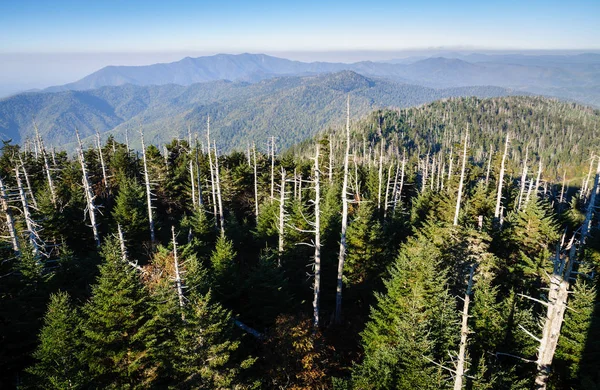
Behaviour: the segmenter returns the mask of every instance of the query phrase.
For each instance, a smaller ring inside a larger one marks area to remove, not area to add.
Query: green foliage
[[[146,290],[142,284],[136,271],[122,260],[119,245],[114,239],[108,239],[103,246],[102,251],[104,262],[101,266],[97,284],[92,287],[92,296],[82,309],[84,316],[82,324],[82,359],[89,369],[88,383],[101,387],[107,386],[132,387],[142,380],[144,367],[142,357],[145,349],[144,340],[140,338],[140,331],[146,319],[147,302],[148,298]]]
[[[33,356],[38,362],[27,371],[35,377],[35,382],[38,386],[49,389],[55,389],[78,388],[84,384],[85,378],[78,358],[81,350],[80,342],[81,334],[79,326],[80,316],[76,308],[74,308],[67,293],[61,292],[51,295],[44,319],[44,323],[39,336],[40,343]]]

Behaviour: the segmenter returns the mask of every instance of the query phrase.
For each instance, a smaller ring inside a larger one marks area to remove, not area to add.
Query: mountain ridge
[[[436,89],[399,83],[385,79],[367,77],[352,71],[297,77],[280,77],[262,80],[256,83],[223,81],[193,84],[187,87],[173,84],[158,86],[138,86],[130,84],[116,87],[107,87],[86,91],[66,91],[51,93],[31,93],[0,100],[0,134],[2,138],[22,142],[33,135],[32,117],[36,120],[41,135],[49,145],[68,146],[74,141],[74,131],[76,127],[84,138],[94,136],[96,129],[105,136],[111,134],[123,142],[126,129],[143,125],[149,142],[158,144],[175,136],[183,136],[189,126],[196,130],[202,129],[209,114],[214,125],[215,138],[224,150],[245,147],[245,142],[252,140],[262,142],[272,135],[282,136],[281,146],[289,146],[340,120],[344,115],[345,98],[350,95],[354,117],[365,114],[375,108],[413,106],[452,96],[506,96],[516,92],[505,88],[491,87],[479,87]]]

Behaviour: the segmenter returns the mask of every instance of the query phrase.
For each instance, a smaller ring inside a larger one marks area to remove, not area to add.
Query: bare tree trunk
[[[461,172],[458,191],[457,201],[456,205],[454,218],[453,223],[454,226],[458,225],[458,221],[460,209],[460,204],[462,196],[465,171],[466,161],[467,148],[468,136],[469,135],[468,131],[468,127],[465,135],[465,139],[463,153],[462,163],[461,168]]]
[[[561,328],[564,321],[564,314],[566,310],[573,267],[576,261],[576,244],[574,236],[569,245],[569,254],[562,260],[558,251],[554,264],[554,269],[551,275],[547,302],[537,301],[544,304],[547,309],[542,332],[542,337],[538,339],[534,337],[539,343],[537,365],[537,374],[535,380],[535,389],[541,390],[546,389],[553,359],[560,335]],[[584,222],[581,228],[580,246],[585,245],[589,232],[589,228],[593,217],[595,202],[599,187],[600,175],[600,160],[599,158],[594,182]]]
[[[173,252],[174,260],[175,278],[175,282],[177,290],[179,302],[180,309],[183,309],[184,305],[184,297],[182,288],[182,284],[179,267],[177,248],[177,244],[174,225],[172,227],[172,234]],[[183,321],[185,318],[182,310],[181,317]]]
[[[281,267],[281,259],[283,255],[284,249],[284,238],[285,216],[285,187],[286,171],[281,167],[281,183],[280,188],[279,211],[279,225],[278,229],[279,231],[278,254],[278,267]]]
[[[350,108],[349,99],[348,95],[347,106],[346,137],[346,145],[344,161],[344,173],[341,197],[342,199],[342,210],[341,233],[337,275],[336,297],[336,301],[334,318],[334,322],[338,324],[341,322],[343,275],[343,270],[347,247],[346,238],[346,233],[348,221],[348,200],[347,196],[348,178],[349,153],[350,147],[350,116],[349,112]]]
[[[254,181],[254,190],[255,210],[255,215],[258,219],[259,210],[258,195],[257,170],[256,151],[255,145],[253,142],[253,149]]]
[[[200,172],[199,155],[199,149],[198,136],[196,132],[195,135],[195,141],[194,152],[195,156],[196,174],[196,185],[198,192],[198,197],[197,195],[198,203],[198,207],[203,207],[203,202],[202,189]]]
[[[211,181],[211,188],[212,196],[213,212],[214,218],[215,228],[218,228],[218,215],[216,194],[215,185],[215,176],[213,167],[212,156],[211,144],[210,137],[210,117],[207,117],[207,149],[209,161],[209,166]]]
[[[527,167],[528,159],[528,147],[526,150],[526,154],[525,159],[523,165],[523,169],[521,179],[521,184],[518,202],[518,210],[521,210],[522,205],[523,201],[523,197],[526,185],[528,166]]]
[[[485,181],[486,189],[487,189],[489,183],[489,179],[491,167],[491,162],[493,153],[494,152],[490,151],[488,161],[486,173],[486,177]]]
[[[401,175],[399,188],[396,194],[396,197],[394,201],[394,207],[393,211],[395,215],[395,213],[398,201],[399,202],[401,202],[402,191],[404,182],[405,171],[406,157],[406,151],[407,150],[403,149],[403,156],[401,168]]]
[[[37,140],[39,144],[40,150],[43,157],[45,170],[49,188],[51,196],[51,200],[54,206],[56,206],[56,193],[51,173],[49,165],[48,160],[47,154],[44,147],[43,142],[38,130],[37,126],[34,121],[34,127],[36,135]]]
[[[87,208],[94,237],[95,242],[97,247],[101,246],[100,245],[100,240],[96,220],[96,207],[94,202],[95,196],[93,193],[92,189],[87,172],[85,160],[84,158],[83,147],[78,131],[76,129],[76,134],[78,142],[79,147],[78,148],[79,159],[82,171],[82,180],[87,204]]]
[[[380,145],[379,161],[378,178],[378,207],[377,205],[378,210],[381,210],[381,197],[383,177],[383,141],[384,143],[383,138],[381,138]],[[380,132],[381,134],[381,129]]]
[[[585,197],[587,197],[587,192],[589,181],[590,180],[593,169],[593,164],[596,156],[592,155],[590,161],[590,165],[588,173],[584,182],[581,190],[581,194]]]
[[[468,325],[470,298],[472,288],[475,265],[473,265],[470,270],[470,274],[469,278],[463,306],[460,340],[459,350],[456,368],[456,373],[454,385],[454,390],[461,390],[463,387],[463,379],[465,371],[465,364],[467,341],[469,332]]]
[[[96,133],[97,148],[98,154],[101,165],[101,167],[103,178],[104,185],[108,190],[108,183],[106,171],[106,168],[102,151],[102,147],[100,133],[97,130]]]
[[[553,359],[560,335],[561,328],[564,320],[564,315],[568,298],[571,274],[573,263],[575,262],[576,250],[575,243],[573,239],[569,253],[569,257],[561,263],[559,254],[554,266],[554,271],[550,278],[550,282],[548,296],[548,301],[544,303],[547,309],[543,327],[541,339],[537,339],[531,334],[525,330],[526,334],[527,333],[539,342],[537,365],[537,371],[534,388],[538,390],[546,389]]]
[[[334,162],[333,153],[333,145],[332,136],[330,133],[329,140],[329,165],[328,170],[329,168],[329,173],[328,178],[329,184],[331,184],[333,180],[333,160]]]
[[[595,177],[594,182],[594,186],[592,189],[587,209],[584,223],[582,227],[582,241],[588,236],[592,221],[595,208],[596,199],[599,187],[600,175],[600,158],[599,158]]]
[[[155,234],[152,202],[152,198],[151,187],[147,163],[145,142],[142,128],[140,127],[141,144],[142,148],[142,154],[144,171],[144,175],[146,191],[147,205],[150,232],[151,242],[153,246],[155,242]]]
[[[537,198],[538,193],[541,179],[542,169],[542,160],[540,156],[538,171],[537,173],[536,180],[534,190],[534,197]]]
[[[319,146],[317,143],[316,150],[314,171],[315,179],[315,199],[314,203],[315,223],[315,240],[314,244],[315,248],[314,259],[315,264],[314,269],[313,306],[314,329],[317,330],[319,326],[320,296],[321,263],[320,223],[320,182],[319,159]]]
[[[502,197],[502,192],[503,184],[505,169],[505,163],[508,152],[509,138],[509,133],[507,133],[503,157],[502,158],[501,166],[498,181],[498,186],[495,210],[494,214],[494,218],[497,220],[501,219],[500,210],[501,203]],[[502,226],[502,223],[499,224]]]
[[[17,184],[18,189],[22,205],[24,217],[29,238],[30,243],[32,246],[34,256],[39,259],[41,253],[41,249],[38,243],[38,236],[35,224],[31,217],[28,204],[26,195],[24,190],[22,184],[20,176],[20,170],[18,166],[15,169]]]
[[[531,179],[529,183],[529,187],[527,192],[524,204],[525,208],[526,207],[530,199],[531,195],[533,191],[534,183],[533,179]]]
[[[5,186],[1,178],[0,179],[0,202],[2,206],[3,211],[5,212],[6,218],[7,227],[13,248],[14,252],[18,254],[20,251],[19,246],[18,237],[16,232],[14,219],[8,203],[8,198]]]
[[[128,132],[128,128],[126,128],[125,131],[125,139],[127,152],[129,155],[130,150],[129,141]]]
[[[220,181],[220,176],[217,150],[215,141],[213,141],[215,156],[215,172],[216,184],[217,196],[219,211],[220,231],[222,236],[226,235],[224,229],[225,224],[224,217],[224,213],[222,199]]]
[[[37,210],[37,202],[35,198],[33,193],[32,188],[26,168],[21,155],[19,152],[19,158],[21,166],[25,180],[27,187],[27,193],[28,193],[32,203],[35,209],[36,208]]]
[[[384,213],[384,218],[386,218],[389,204],[389,192],[391,177],[393,164],[390,163],[388,167],[387,177],[387,181],[385,189]]]
[[[566,178],[566,171],[564,171],[563,176],[563,178],[561,190],[559,202],[559,205],[563,203],[564,197],[565,184]]]
[[[123,233],[120,224],[117,225],[118,236],[122,258],[123,262],[128,262],[128,256]]]
[[[275,152],[274,150],[275,146],[274,141],[274,137],[271,137],[271,195],[271,202],[273,201],[274,197],[274,176],[275,156]]]
[[[194,166],[194,162],[192,156],[192,143],[191,130],[188,125],[188,146],[189,168],[190,178],[191,190],[192,202],[193,210],[197,208],[196,198],[195,189],[196,191],[195,185]]]
[[[448,180],[450,180],[452,176],[453,172],[453,147],[451,144],[449,160],[448,165],[449,163],[448,172]]]

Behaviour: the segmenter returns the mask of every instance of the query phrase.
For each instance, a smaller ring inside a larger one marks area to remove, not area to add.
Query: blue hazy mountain
[[[591,53],[574,55],[473,54],[445,53],[440,57],[405,59],[400,61],[380,62],[365,61],[354,63],[303,62],[284,59],[262,54],[218,55],[194,58],[188,57],[176,62],[143,66],[108,66],[73,83],[46,89],[47,93],[69,90],[88,90],[102,87],[130,84],[144,86],[174,84],[186,86],[198,83],[221,80],[255,82],[275,77],[314,75],[350,70],[365,76],[387,78],[395,81],[437,88],[459,87],[479,85],[496,86],[579,101],[591,105],[600,106],[600,54]]]

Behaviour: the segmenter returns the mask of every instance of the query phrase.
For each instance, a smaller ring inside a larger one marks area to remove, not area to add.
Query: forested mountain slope
[[[204,130],[207,116],[210,115],[219,146],[226,151],[235,148],[245,149],[249,140],[263,145],[269,136],[277,136],[282,146],[288,147],[311,136],[327,125],[341,121],[339,112],[343,111],[343,104],[346,94],[352,95],[356,118],[378,107],[405,107],[453,96],[505,96],[514,92],[498,87],[475,87],[435,89],[364,77],[353,72],[346,71],[322,76],[276,78],[256,83],[218,81],[184,87],[176,85],[107,87],[86,91],[70,91],[54,93],[31,93],[0,100],[0,134],[4,140],[11,139],[15,142],[22,142],[34,134],[34,120],[48,145],[73,148],[76,128],[84,139],[98,132],[114,135],[117,140],[125,142],[125,132],[129,129],[132,140],[137,140],[133,135],[142,125],[147,135],[148,142],[159,145],[169,142],[172,138],[185,135],[189,126],[195,131]],[[132,141],[131,146],[139,149],[140,143]]]
[[[168,143],[163,150],[149,144],[138,153],[111,137],[90,147],[80,145],[75,158],[47,149],[41,136],[27,149],[5,142],[0,159],[0,387],[61,389],[65,388],[356,389],[594,389],[600,385],[600,299],[598,295],[600,262],[600,150],[597,138],[598,111],[541,98],[450,99],[407,110],[374,112],[357,121],[350,121],[353,96],[336,115],[347,122],[283,153],[260,151],[222,153],[217,132],[191,134]],[[141,141],[142,133],[130,132]]]
[[[511,149],[506,166],[516,174],[520,169],[526,153],[542,158],[544,176],[554,181],[560,181],[565,173],[568,181],[588,173],[590,159],[600,147],[600,110],[547,98],[531,97],[503,97],[486,99],[468,98],[450,98],[408,109],[376,111],[353,124],[352,149],[359,157],[374,159],[381,133],[387,147],[404,149],[424,155],[429,154],[431,158],[440,158],[439,153],[454,144],[459,143],[462,132],[469,127],[473,147],[470,158],[477,162],[486,164],[491,152],[496,159],[504,145],[506,133],[510,134]],[[308,141],[290,149],[295,153],[306,149],[309,154],[311,150]],[[344,140],[336,139],[338,143]]]

